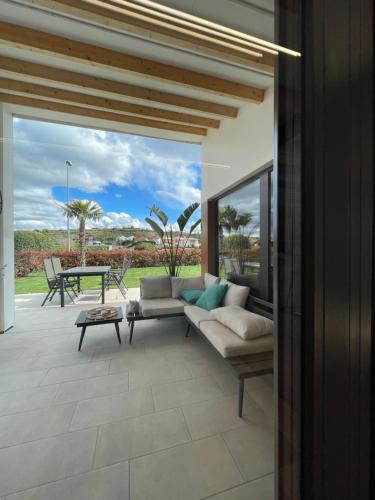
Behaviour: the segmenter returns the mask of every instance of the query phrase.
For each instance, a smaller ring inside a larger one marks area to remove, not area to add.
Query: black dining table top
[[[88,266],[86,267],[76,267],[65,270],[59,273],[59,276],[63,277],[70,276],[101,275],[105,274],[110,270],[110,266]]]

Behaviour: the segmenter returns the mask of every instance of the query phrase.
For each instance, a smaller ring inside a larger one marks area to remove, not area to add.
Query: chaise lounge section
[[[135,321],[140,320],[180,316],[185,316],[188,323],[187,337],[191,328],[198,332],[228,363],[236,373],[239,384],[238,414],[242,417],[244,388],[244,379],[272,373],[273,345],[273,335],[272,304],[260,299],[250,296],[250,289],[207,273],[203,276],[191,278],[180,278],[165,276],[142,278],[140,289],[140,314],[136,317],[127,316],[131,327],[130,344],[132,341]],[[226,293],[220,304],[211,310],[190,303],[183,299],[180,294],[187,290],[203,292],[217,285],[226,285]]]

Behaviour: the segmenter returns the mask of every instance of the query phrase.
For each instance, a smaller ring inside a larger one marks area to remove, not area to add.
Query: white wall
[[[274,150],[274,97],[273,90],[269,89],[266,93],[264,102],[260,105],[250,104],[241,107],[238,118],[234,120],[225,119],[218,130],[210,130],[207,137],[203,140],[201,149],[202,165],[202,202],[217,195],[239,181],[247,177],[254,171],[273,160]],[[230,168],[216,167],[212,165],[224,165]]]
[[[6,105],[0,103],[0,189],[3,195],[3,210],[0,216],[0,269],[5,263],[4,279],[0,278],[0,333],[4,332],[14,325],[14,244],[13,221],[13,180],[12,157],[12,140],[13,130],[12,115],[9,109]]]

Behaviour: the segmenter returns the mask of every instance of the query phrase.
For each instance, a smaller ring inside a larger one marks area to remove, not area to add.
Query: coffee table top
[[[118,322],[122,322],[123,318],[123,312],[121,307],[116,307],[117,312],[116,316],[113,316],[109,318],[103,319],[95,320],[88,318],[87,317],[87,312],[89,311],[81,311],[75,323],[75,325],[78,327],[96,325],[113,323]]]

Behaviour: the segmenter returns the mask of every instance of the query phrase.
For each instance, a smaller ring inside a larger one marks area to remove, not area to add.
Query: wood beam
[[[161,23],[158,19],[152,16],[142,16],[134,9],[124,8],[107,1],[91,0],[29,0],[30,4],[54,12],[60,12],[66,15],[78,18],[138,36],[148,40],[155,41],[177,47],[200,54],[205,54],[211,57],[273,75],[274,71],[274,58],[271,54],[263,53],[263,57],[259,58],[248,55],[242,54],[237,51],[227,47],[219,47],[216,43],[200,38],[199,30],[190,30],[192,33],[184,33],[176,22]]]
[[[0,89],[4,89],[16,92],[20,92],[27,94],[31,97],[39,96],[58,100],[76,103],[82,105],[113,110],[115,112],[123,112],[132,114],[157,118],[163,120],[188,123],[202,127],[206,127],[219,128],[220,121],[204,117],[169,111],[157,108],[148,107],[131,103],[86,94],[37,84],[0,77]]]
[[[58,102],[27,97],[20,95],[11,94],[0,92],[0,102],[8,103],[25,106],[81,116],[141,126],[178,132],[203,136],[207,136],[207,129],[199,127],[156,120],[121,114],[89,108]]]
[[[92,64],[137,74],[215,94],[229,97],[244,101],[258,104],[263,102],[265,90],[256,87],[221,78],[207,74],[167,64],[156,62],[152,60],[131,55],[121,52],[85,43],[22,26],[0,21],[0,40],[17,47],[23,47],[54,54]]]
[[[8,57],[0,56],[0,69],[50,81],[64,83],[76,86],[82,88],[88,88],[148,101],[161,103],[173,106],[185,108],[225,117],[230,118],[236,118],[238,113],[238,108],[208,101],[182,96],[175,94],[146,88],[117,81],[107,79],[48,66]]]

